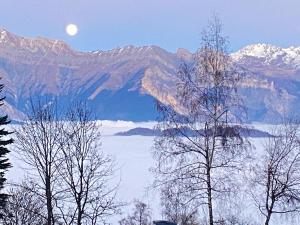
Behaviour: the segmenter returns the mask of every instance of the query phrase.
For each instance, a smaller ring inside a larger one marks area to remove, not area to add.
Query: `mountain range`
[[[175,75],[179,65],[183,61],[192,60],[193,54],[186,49],[178,49],[176,53],[169,52],[157,46],[148,46],[142,47],[128,46],[107,51],[79,52],[74,50],[62,41],[38,37],[34,38],[20,37],[1,28],[0,33],[0,72],[1,82],[5,84],[5,92],[6,98],[3,111],[15,120],[24,119],[32,100],[38,98],[45,101],[57,101],[59,106],[68,106],[72,101],[83,100],[94,110],[97,119],[144,121],[155,119],[157,114],[154,103],[156,99],[164,103],[176,103],[175,92]],[[274,122],[284,115],[297,115],[300,111],[300,47],[282,48],[266,44],[253,44],[245,47],[231,54],[234,61],[246,70],[245,78],[239,87],[248,111],[248,121]]]

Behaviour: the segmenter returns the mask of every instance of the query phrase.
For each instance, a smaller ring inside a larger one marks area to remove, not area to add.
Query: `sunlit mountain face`
[[[175,75],[179,65],[183,61],[189,61],[193,58],[191,53],[184,49],[179,49],[175,54],[156,46],[150,46],[140,47],[128,46],[107,51],[81,52],[75,51],[62,41],[43,38],[30,39],[17,36],[5,30],[0,30],[0,75],[5,86],[6,101],[5,110],[13,119],[23,119],[30,106],[30,102],[35,99],[52,102],[56,101],[66,107],[74,101],[83,100],[95,111],[97,119],[124,120],[142,121],[155,119],[157,115],[154,101],[158,100],[166,104],[176,103],[175,92]],[[247,71],[244,79],[240,86],[240,90],[248,110],[248,121],[254,121],[269,122],[278,120],[283,115],[300,113],[300,48],[293,47],[283,48],[265,44],[251,45],[231,54],[233,60]]]

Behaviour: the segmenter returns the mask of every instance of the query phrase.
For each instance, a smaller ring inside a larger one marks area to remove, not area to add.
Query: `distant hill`
[[[33,39],[21,37],[2,29],[0,33],[0,74],[2,81],[6,86],[6,104],[4,110],[13,119],[23,119],[30,105],[30,100],[39,98],[48,101],[57,101],[60,106],[68,106],[72,101],[83,100],[95,111],[97,119],[144,121],[155,119],[157,114],[153,103],[157,99],[166,104],[176,101],[175,96],[175,81],[174,76],[181,61],[190,61],[193,54],[184,49],[179,49],[175,54],[156,46],[150,46],[140,47],[128,46],[107,51],[81,52],[74,51],[64,42],[57,40],[52,40],[40,37]],[[271,122],[288,113],[300,114],[300,48],[291,47],[286,49],[264,44],[249,45],[231,55],[236,63],[248,70],[246,77],[240,88],[241,93],[248,108],[248,115],[249,121]]]
[[[139,127],[138,128],[134,128],[127,131],[121,132],[116,133],[115,136],[133,136],[137,135],[144,136],[159,136],[163,134],[159,131],[154,129],[147,128],[143,128]],[[272,135],[267,132],[252,128],[239,128],[239,133],[240,131],[241,136],[246,137],[258,138],[265,137],[271,137]],[[196,136],[204,132],[202,131],[204,130],[200,130],[196,132],[188,129],[188,127],[184,132],[190,136]],[[171,132],[175,134],[180,135],[175,129],[173,130],[166,130],[162,132]]]

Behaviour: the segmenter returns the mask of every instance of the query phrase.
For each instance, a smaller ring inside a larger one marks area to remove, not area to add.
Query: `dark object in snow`
[[[172,222],[160,220],[161,221],[153,221],[153,224],[156,225],[177,225],[177,224]]]
[[[161,136],[163,132],[164,135],[171,134],[171,133],[175,135],[182,136],[183,134],[179,132],[184,132],[184,135],[188,136],[193,137],[200,135],[204,135],[203,130],[193,131],[188,128],[184,129],[169,129],[162,131],[148,128],[144,128],[138,127],[139,128],[134,128],[127,131],[121,132],[116,133],[115,136],[132,136],[136,135],[145,136]],[[219,130],[221,136],[226,131],[227,135],[233,131],[238,132],[239,132],[242,137],[250,137],[254,138],[263,137],[271,137],[272,135],[267,132],[252,128],[247,128],[234,126],[232,130],[229,127],[225,130]]]

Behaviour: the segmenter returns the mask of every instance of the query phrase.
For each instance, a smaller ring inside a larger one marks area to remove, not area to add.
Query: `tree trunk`
[[[47,177],[46,180],[46,197],[47,213],[47,225],[53,225],[54,223],[53,217],[52,200],[51,192],[50,177]]]
[[[206,174],[207,192],[207,198],[208,210],[208,214],[209,218],[208,219],[208,223],[209,225],[213,225],[214,222],[213,217],[213,209],[212,196],[211,177],[211,162],[210,160],[212,156],[209,149],[209,135],[211,135],[207,132],[209,129],[209,127],[207,123],[205,123],[205,137],[206,153],[205,157],[206,165]]]
[[[82,212],[79,212],[78,214],[77,221],[77,225],[82,225]]]
[[[265,220],[265,225],[269,225],[269,224],[273,210],[273,209],[275,202],[274,197],[273,195],[271,200],[272,200],[270,207],[267,211],[266,222]]]
[[[271,213],[268,212],[268,214],[266,218],[265,225],[269,225],[270,220],[271,216]]]
[[[213,225],[214,221],[213,220],[213,213],[212,198],[211,182],[210,177],[210,170],[207,175],[207,183],[208,199],[208,205],[209,221],[209,225]]]
[[[82,225],[82,220],[83,210],[81,204],[81,193],[79,193],[79,197],[78,195],[79,200],[77,200],[78,213],[77,218],[77,225]]]

